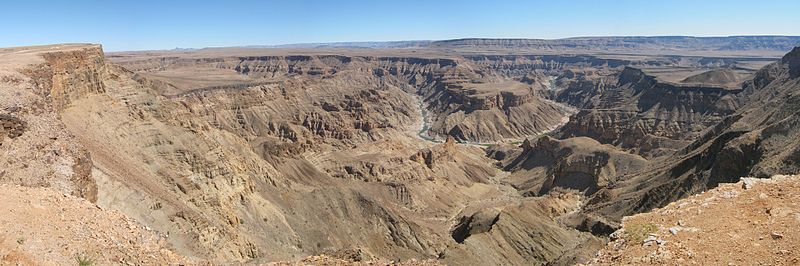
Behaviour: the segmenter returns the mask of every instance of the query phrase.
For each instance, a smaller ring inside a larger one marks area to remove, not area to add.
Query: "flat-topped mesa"
[[[120,55],[109,56],[113,61],[133,71],[140,72],[158,72],[170,69],[193,68],[201,67],[202,68],[232,70],[240,74],[255,78],[277,78],[287,76],[294,76],[329,77],[341,71],[345,70],[365,73],[365,76],[373,74],[379,77],[390,75],[409,78],[417,74],[427,74],[433,71],[455,66],[457,61],[447,58],[400,57],[385,57],[325,54],[321,55],[275,55],[253,56],[229,56],[189,58],[181,57],[161,57],[141,59],[130,59]]]
[[[533,92],[533,88],[520,88],[518,84],[501,83],[495,86],[510,86],[502,89],[515,90],[511,91],[481,92],[474,88],[470,88],[468,84],[466,89],[451,90],[450,92],[458,96],[456,98],[463,99],[463,108],[466,113],[470,113],[477,110],[486,110],[497,109],[506,110],[512,107],[517,107],[536,100],[536,96]],[[494,86],[491,84],[480,84],[479,86]]]
[[[634,63],[631,60],[606,58],[588,55],[465,55],[464,57],[469,64],[483,68],[490,68],[505,75],[519,77],[534,71],[547,71],[551,73],[554,71],[564,71],[572,68],[593,67],[606,67],[615,68]]]
[[[739,54],[750,51],[763,52],[769,51],[770,54],[779,54],[800,43],[800,37],[794,36],[740,36],[718,37],[666,36],[618,36],[616,37],[580,37],[548,40],[542,39],[500,39],[470,38],[436,41],[430,43],[429,47],[454,49],[463,48],[469,48],[473,50],[490,48],[494,50],[517,50],[550,51],[564,53],[601,53],[618,52],[628,54],[641,54],[688,53],[692,52],[700,54],[721,53]]]

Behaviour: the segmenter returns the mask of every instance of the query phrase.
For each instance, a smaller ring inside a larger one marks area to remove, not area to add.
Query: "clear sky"
[[[221,1],[148,1],[33,0],[29,1],[5,1],[0,12],[0,47],[71,42],[102,43],[107,51],[211,47],[216,46],[259,45],[317,42],[415,40],[431,40],[473,37],[520,38],[541,38],[548,39],[580,36],[655,35],[725,36],[732,35],[800,35],[800,0],[763,0],[757,1],[727,0],[593,0],[575,1],[427,0],[355,1],[351,0]]]

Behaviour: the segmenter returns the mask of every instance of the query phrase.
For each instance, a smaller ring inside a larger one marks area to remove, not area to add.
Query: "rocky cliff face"
[[[795,78],[800,77],[800,48],[796,47],[781,59],[781,63],[790,70],[789,71],[790,78]]]
[[[586,209],[617,219],[623,215],[649,210],[694,193],[715,187],[721,183],[736,182],[741,176],[752,176],[765,177],[772,175],[793,173],[797,171],[797,154],[796,131],[797,93],[798,81],[791,73],[791,66],[785,56],[782,61],[766,67],[757,73],[754,79],[743,86],[744,91],[738,95],[736,100],[741,106],[734,115],[729,116],[706,130],[692,143],[679,150],[672,158],[649,166],[642,173],[628,176],[615,185],[597,194]]]
[[[55,52],[42,55],[46,61],[33,77],[41,77],[42,79],[34,80],[40,88],[45,88],[49,87],[51,90],[43,92],[50,98],[55,109],[60,110],[69,105],[73,101],[90,94],[105,93],[104,80],[111,78],[108,74],[102,49],[98,47],[94,49],[86,49],[74,51]]]
[[[44,58],[38,55],[51,47],[32,49],[21,49],[6,51],[5,62],[0,69],[0,81],[3,85],[0,95],[0,144],[0,165],[0,182],[33,187],[52,187],[63,193],[83,197],[95,202],[97,191],[95,182],[91,177],[92,161],[90,155],[65,128],[57,113],[66,103],[78,97],[73,94],[84,95],[103,90],[96,82],[105,73],[102,68],[103,54],[100,46],[80,46],[67,45],[58,47],[58,52]]]
[[[577,114],[559,131],[562,137],[578,136],[586,136],[648,156],[656,156],[678,149],[696,137],[699,132],[721,121],[722,117],[732,114],[738,106],[734,96],[741,91],[717,87],[689,86],[662,82],[638,69],[627,67],[616,76],[616,85],[606,87],[609,77],[593,79],[594,85],[584,85],[588,82],[580,80],[572,83],[571,87],[561,91],[555,98],[578,104],[584,109]]]

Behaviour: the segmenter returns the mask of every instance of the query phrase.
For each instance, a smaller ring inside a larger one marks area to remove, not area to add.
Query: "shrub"
[[[624,238],[627,243],[635,243],[643,241],[648,235],[654,233],[658,231],[658,226],[651,223],[636,223],[638,224],[633,224],[625,226],[624,229],[625,234]]]
[[[89,266],[93,265],[94,261],[89,257],[85,255],[79,255],[76,257],[76,261],[77,261],[79,266]]]

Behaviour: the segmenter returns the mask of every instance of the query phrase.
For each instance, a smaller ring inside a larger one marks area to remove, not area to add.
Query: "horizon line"
[[[441,39],[428,39],[372,40],[341,41],[319,42],[305,42],[270,44],[247,44],[227,46],[186,47],[181,47],[154,49],[130,50],[116,50],[105,53],[130,52],[163,51],[184,50],[220,49],[225,48],[253,48],[270,49],[291,48],[287,46],[318,45],[345,44],[362,44],[373,43],[377,44],[386,43],[419,42],[438,42],[468,40],[536,40],[547,41],[570,40],[600,38],[664,38],[668,37],[701,38],[725,38],[748,37],[779,37],[800,38],[800,35],[766,34],[745,34],[741,35],[598,35],[594,36],[590,35],[559,38],[538,38],[516,37],[465,37]],[[102,43],[82,42],[76,42],[74,43],[61,43],[15,46],[17,47],[62,44],[93,44],[102,45]],[[401,49],[388,47],[385,49]]]

